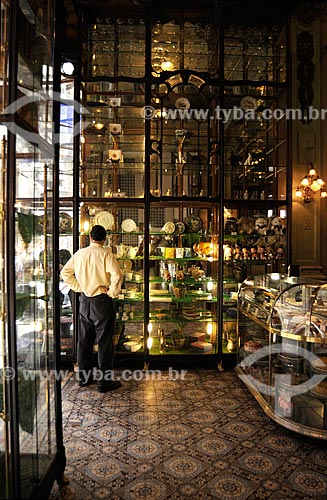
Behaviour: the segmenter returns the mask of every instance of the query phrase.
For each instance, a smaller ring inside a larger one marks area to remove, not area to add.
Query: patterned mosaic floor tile
[[[141,438],[134,442],[127,445],[127,453],[131,455],[141,461],[151,460],[158,455],[163,453],[164,447],[152,439],[145,437],[146,438]]]
[[[236,446],[228,440],[216,434],[211,434],[200,440],[195,445],[197,450],[204,454],[218,458],[223,456],[230,452]]]
[[[128,470],[127,466],[118,460],[112,457],[103,456],[103,457],[93,461],[86,465],[84,469],[86,474],[100,484],[106,484],[111,482],[118,477],[124,472],[126,473]]]
[[[319,472],[315,470],[310,469],[306,466],[301,466],[296,469],[288,478],[287,483],[294,489],[300,492],[300,493],[309,495],[314,498],[318,499],[325,500],[327,496],[327,482],[326,473]]]
[[[244,469],[259,476],[272,476],[274,472],[280,464],[281,461],[276,459],[273,457],[266,454],[260,453],[255,449],[247,452],[238,459],[239,466]]]
[[[124,487],[116,491],[116,492],[122,499],[127,500],[143,500],[148,499],[163,500],[167,498],[172,489],[169,485],[163,483],[154,478],[150,477],[141,477],[129,483]]]
[[[202,463],[194,458],[185,454],[178,454],[168,460],[164,464],[164,468],[167,474],[181,480],[186,481],[193,479],[201,473],[204,467]]]
[[[270,434],[261,442],[262,445],[276,451],[280,452],[284,455],[288,453],[293,453],[296,451],[300,444],[299,440],[295,437],[292,437],[289,433],[289,435],[285,432],[278,431]]]
[[[223,473],[218,476],[208,483],[208,486],[210,493],[220,500],[245,500],[249,498],[252,493],[257,487],[256,485],[234,474],[227,473]]]

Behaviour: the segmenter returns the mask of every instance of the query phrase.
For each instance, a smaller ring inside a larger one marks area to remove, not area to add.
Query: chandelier
[[[297,198],[303,198],[304,203],[308,203],[312,201],[315,194],[320,191],[320,198],[327,198],[327,193],[325,189],[325,183],[319,176],[314,168],[312,163],[310,163],[310,167],[308,173],[304,176],[296,190],[295,194]]]

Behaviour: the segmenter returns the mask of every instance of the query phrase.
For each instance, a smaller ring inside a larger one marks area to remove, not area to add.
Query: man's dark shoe
[[[122,385],[120,381],[108,381],[104,383],[98,385],[98,392],[101,393],[105,393],[120,388]]]

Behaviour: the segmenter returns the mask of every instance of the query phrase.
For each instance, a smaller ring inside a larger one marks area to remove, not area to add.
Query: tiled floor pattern
[[[185,380],[137,380],[123,382],[123,387],[111,393],[99,394],[95,385],[81,389],[72,377],[64,387],[63,407],[64,417],[64,435],[67,458],[66,476],[70,481],[68,487],[61,489],[55,484],[50,499],[85,499],[142,500],[185,499],[203,500],[214,499],[224,500],[269,499],[279,500],[298,499],[327,499],[327,442],[298,435],[279,426],[266,417],[254,399],[233,371],[202,370],[186,372]]]

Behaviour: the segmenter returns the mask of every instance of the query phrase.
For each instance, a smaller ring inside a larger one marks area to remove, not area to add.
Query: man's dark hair
[[[100,225],[96,225],[92,227],[92,228],[90,235],[93,240],[97,242],[104,241],[106,238],[106,231],[104,227]]]

